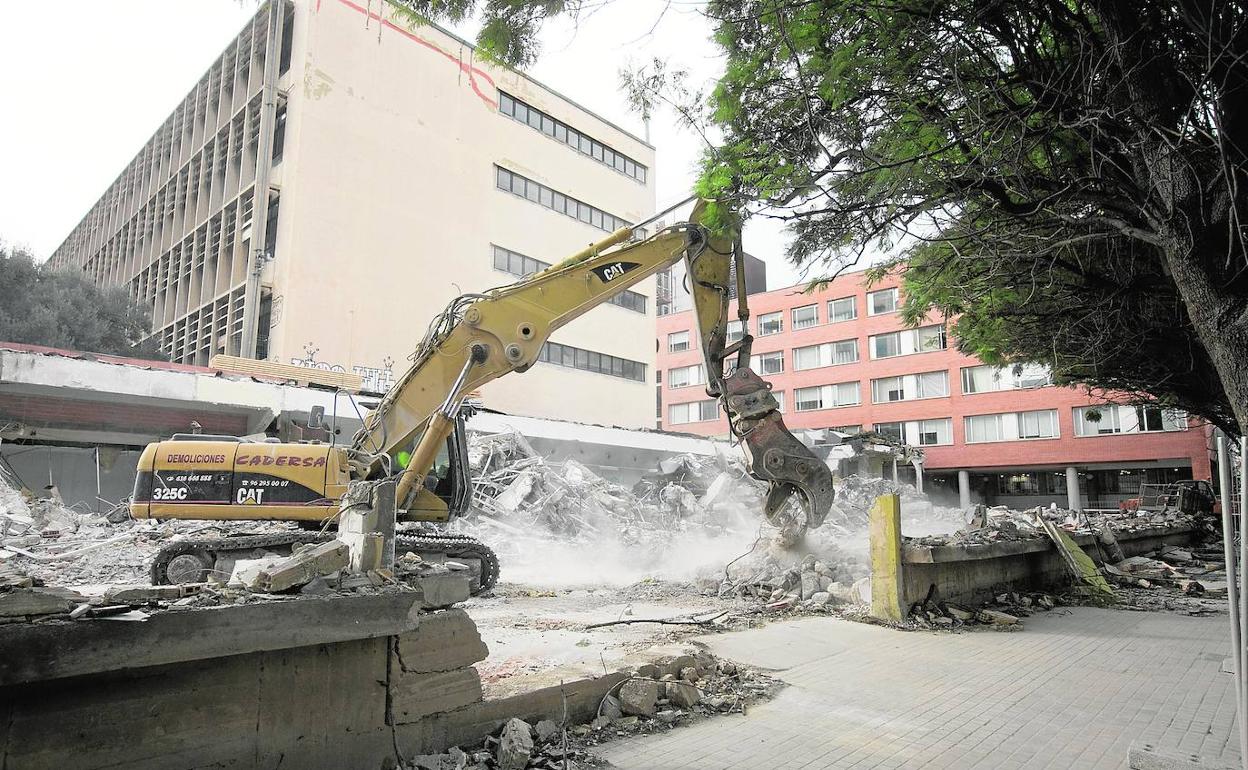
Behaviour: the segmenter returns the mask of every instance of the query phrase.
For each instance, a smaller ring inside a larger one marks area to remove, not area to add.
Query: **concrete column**
[[[1076,467],[1070,466],[1065,469],[1067,483],[1068,509],[1081,512],[1082,508],[1078,472]]]
[[[918,492],[922,493],[924,490],[923,463],[922,459],[914,459],[911,461],[915,471],[915,476],[916,480],[915,485]]]
[[[965,470],[958,470],[959,505],[964,510],[968,510],[971,506],[971,494],[969,478],[969,472]]]
[[[871,615],[878,619],[891,622],[900,622],[904,616],[904,596],[901,549],[900,498],[895,494],[878,497],[869,512],[869,547],[871,562]]]
[[[898,481],[898,464],[895,456],[892,460],[892,479],[895,483]]]

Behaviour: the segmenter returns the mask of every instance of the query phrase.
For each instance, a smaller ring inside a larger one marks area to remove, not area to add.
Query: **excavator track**
[[[171,543],[160,550],[153,561],[150,572],[152,583],[158,585],[179,582],[177,577],[199,571],[213,569],[217,557],[231,552],[244,553],[253,550],[327,542],[335,538],[334,534],[306,531],[284,532],[181,540]],[[401,555],[410,551],[420,555],[431,553],[445,554],[450,560],[467,559],[476,560],[481,566],[480,583],[473,588],[473,595],[488,591],[496,585],[500,570],[497,555],[483,542],[468,536],[437,533],[401,534],[396,536],[396,554]],[[169,574],[172,565],[174,574]]]

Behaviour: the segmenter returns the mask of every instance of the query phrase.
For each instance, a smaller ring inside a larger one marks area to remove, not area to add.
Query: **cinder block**
[[[407,673],[392,670],[392,710],[396,724],[409,723],[439,712],[450,711],[482,700],[482,690],[479,675],[475,668],[469,667],[450,671],[430,673]]]
[[[405,672],[424,673],[447,671],[467,667],[488,657],[488,648],[482,640],[475,624],[465,611],[458,609],[450,609],[422,615],[417,629],[400,635],[398,639],[399,662]]]

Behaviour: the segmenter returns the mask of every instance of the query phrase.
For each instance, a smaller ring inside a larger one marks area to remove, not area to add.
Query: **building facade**
[[[645,220],[655,211],[654,147],[523,75],[475,60],[472,46],[435,26],[416,23],[388,5],[346,0],[300,0],[263,6],[51,258],[58,267],[81,270],[102,284],[125,286],[152,309],[154,332],[174,362],[206,365],[219,353],[359,373],[370,390],[382,391],[400,375],[431,318],[455,296],[505,284],[562,259],[617,228]],[[556,332],[539,365],[484,387],[485,405],[502,411],[632,427],[652,426],[654,278]]]
[[[1210,432],[1204,424],[1168,410],[1111,403],[1085,389],[1050,385],[1047,371],[1034,367],[991,367],[956,350],[943,318],[933,316],[917,328],[904,327],[897,312],[902,300],[897,276],[868,287],[863,273],[849,273],[811,294],[796,286],[750,297],[753,369],[771,384],[790,428],[831,429],[849,433],[872,430],[924,449],[923,486],[944,503],[966,505],[974,501],[1023,508],[1050,502],[1084,508],[1116,508],[1121,500],[1137,495],[1140,483],[1163,483],[1186,478],[1211,479]],[[690,312],[680,312],[658,318],[659,420],[662,428],[711,436],[727,435],[727,421],[704,391],[705,374]],[[735,322],[729,329],[729,341],[740,338],[741,329]],[[914,469],[901,469],[902,479],[914,481]]]

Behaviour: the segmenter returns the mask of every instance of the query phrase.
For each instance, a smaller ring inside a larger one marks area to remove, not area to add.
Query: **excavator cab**
[[[466,430],[466,423],[473,411],[466,407],[459,411],[452,431],[438,452],[428,474],[424,477],[424,488],[446,506],[446,518],[452,519],[466,512],[470,506],[472,489]],[[424,506],[418,496],[417,503],[422,509],[413,511],[409,518],[401,510],[399,514],[400,521],[408,518],[418,520],[440,520],[440,516],[422,515],[425,507],[437,510],[440,506]],[[401,452],[398,458],[402,464],[405,455]]]

